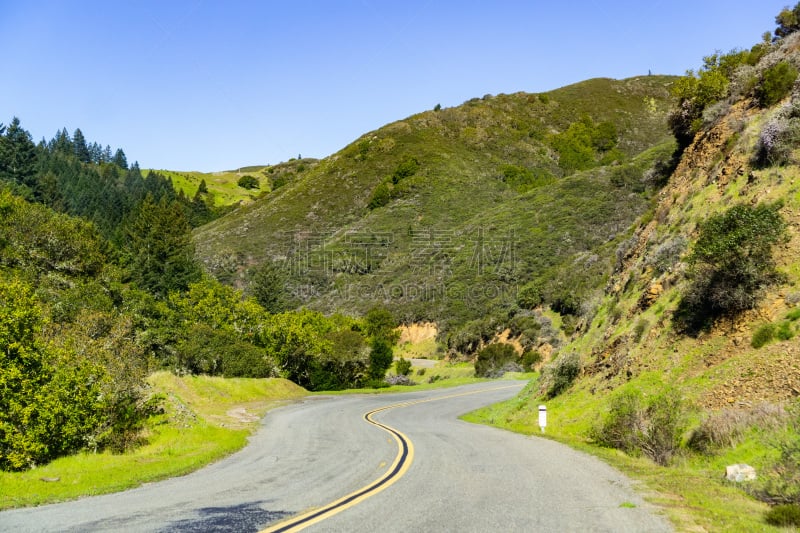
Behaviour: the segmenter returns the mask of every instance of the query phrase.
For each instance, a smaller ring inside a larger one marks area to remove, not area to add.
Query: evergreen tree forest
[[[175,191],[170,180],[152,172],[143,177],[136,162],[129,166],[124,151],[88,141],[79,128],[71,136],[64,128],[51,140],[35,144],[16,118],[0,128],[0,392],[0,470],[24,470],[77,451],[106,449],[121,452],[141,442],[140,433],[148,418],[160,411],[161,399],[151,393],[145,379],[153,371],[167,369],[179,374],[204,374],[231,377],[286,377],[313,391],[376,385],[391,363],[391,346],[370,319],[264,307],[271,284],[264,282],[257,300],[204,274],[195,258],[192,228],[219,215],[200,191],[192,200]],[[369,347],[377,342],[385,343],[384,359],[377,368]],[[394,319],[387,313],[378,313],[383,325]]]

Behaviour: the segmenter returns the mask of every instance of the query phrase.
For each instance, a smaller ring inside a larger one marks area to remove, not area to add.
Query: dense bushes
[[[763,167],[786,164],[790,162],[792,153],[800,141],[800,110],[795,105],[784,109],[766,123],[761,132],[756,145],[754,161],[756,165]]]
[[[625,390],[612,399],[609,413],[600,425],[593,430],[593,438],[601,445],[619,449],[633,455],[643,454],[658,464],[666,466],[680,447],[682,434],[686,423],[682,398],[674,391],[667,391],[650,399],[646,403],[644,397],[639,391]]]
[[[260,184],[258,178],[251,175],[244,175],[238,179],[237,184],[238,186],[249,190],[259,188]]]
[[[756,90],[756,97],[761,107],[769,107],[777,103],[787,96],[791,90],[798,75],[798,70],[793,66],[785,61],[782,61],[765,70],[761,77],[761,81]]]
[[[778,457],[763,473],[756,495],[761,499],[773,504],[791,504],[800,505],[800,439],[797,434],[800,430],[800,417],[795,407],[794,411],[785,431],[774,441],[774,447]]]
[[[516,351],[512,345],[503,343],[493,343],[483,348],[478,354],[475,364],[475,375],[478,377],[500,377],[507,371],[521,371],[522,369],[519,363],[519,358]]]
[[[731,208],[725,212],[711,217],[700,227],[700,234],[689,259],[691,283],[684,292],[676,314],[676,322],[680,329],[692,334],[709,325],[717,317],[734,314],[753,307],[761,296],[766,286],[778,280],[772,256],[772,247],[784,238],[785,225],[777,204],[753,206],[742,204]]]
[[[560,354],[557,359],[545,367],[542,374],[544,391],[547,397],[552,398],[559,395],[570,387],[580,374],[582,368],[579,354],[572,352]]]
[[[0,470],[18,470],[28,468],[80,449],[100,437],[108,416],[106,401],[103,395],[103,382],[107,377],[103,367],[66,352],[61,352],[45,346],[36,337],[36,332],[41,326],[41,310],[30,289],[23,284],[0,282],[0,388],[3,392],[0,396]]]
[[[549,139],[549,143],[559,155],[559,165],[567,174],[580,170],[584,170],[600,164],[604,165],[624,158],[622,154],[615,149],[618,139],[616,127],[610,122],[594,123],[587,115],[574,122],[563,132],[553,135]]]

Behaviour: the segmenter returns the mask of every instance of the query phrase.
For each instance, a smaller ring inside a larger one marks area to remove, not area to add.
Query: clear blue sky
[[[36,140],[53,137],[57,130],[81,128],[88,140],[123,148],[130,161],[138,160],[142,167],[212,171],[253,164],[273,164],[299,155],[324,158],[364,133],[440,103],[445,108],[488,93],[541,92],[592,77],[622,78],[648,73],[681,74],[700,65],[704,54],[757,44],[763,32],[774,29],[774,17],[789,0],[539,1],[485,0],[481,1],[281,0],[249,1],[93,1],[0,0],[0,123],[17,115]]]

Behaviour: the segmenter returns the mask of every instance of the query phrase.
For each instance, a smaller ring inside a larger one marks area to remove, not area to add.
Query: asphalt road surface
[[[391,395],[353,395],[330,397],[313,397],[269,413],[246,449],[195,473],[116,494],[87,498],[67,503],[0,512],[0,531],[150,531],[181,532],[285,530],[360,532],[488,532],[611,531],[652,532],[670,531],[671,527],[634,493],[628,480],[604,463],[551,441],[462,422],[458,415],[516,395],[525,382],[498,381],[449,389]],[[298,515],[305,521],[295,528]]]

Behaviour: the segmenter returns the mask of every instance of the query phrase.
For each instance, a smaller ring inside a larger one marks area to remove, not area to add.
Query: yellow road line
[[[398,452],[392,464],[384,474],[372,483],[322,507],[299,515],[263,530],[259,533],[282,533],[297,532],[354,506],[366,499],[381,492],[396,482],[405,474],[412,464],[414,456],[414,450],[412,442],[401,431],[372,419],[373,415],[387,410],[458,397],[513,388],[518,386],[514,385],[448,395],[439,397],[393,404],[372,410],[364,414],[364,418],[367,422],[376,426],[391,434],[398,446]]]

